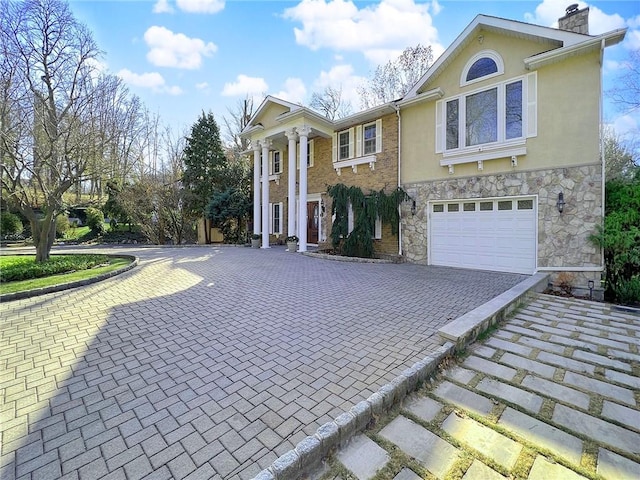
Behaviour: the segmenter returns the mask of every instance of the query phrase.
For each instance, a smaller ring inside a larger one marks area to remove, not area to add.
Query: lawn
[[[0,294],[13,293],[53,286],[92,278],[121,268],[133,262],[130,258],[114,257],[103,255],[52,255],[49,261],[41,263],[35,263],[35,256],[25,255],[0,255]]]

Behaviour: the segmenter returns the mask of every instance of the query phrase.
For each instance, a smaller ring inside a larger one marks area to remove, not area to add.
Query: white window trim
[[[312,168],[314,165],[314,139],[309,139],[307,148],[308,156],[308,163],[307,168]],[[297,143],[296,152],[296,167],[299,171],[300,167],[300,145],[301,144]]]
[[[271,180],[271,176],[276,175],[282,174],[283,170],[283,152],[281,151],[270,151],[270,178]],[[276,153],[279,155],[280,159],[280,166],[279,171],[275,171],[275,157]]]
[[[358,125],[347,130],[342,130],[334,134],[333,145],[333,166],[338,176],[341,176],[341,168],[352,168],[353,173],[357,173],[357,166],[367,164],[372,171],[375,170],[375,164],[377,159],[376,155],[382,152],[382,119],[379,119],[365,124]],[[370,154],[364,154],[364,131],[365,127],[376,124],[375,152]],[[339,152],[340,148],[339,141],[340,134],[349,132],[349,138],[350,154],[348,158],[344,159],[339,159]],[[355,150],[353,147],[355,143]]]
[[[283,201],[278,203],[269,203],[269,234],[278,235],[282,235],[283,223]],[[278,206],[279,212],[279,229],[277,232],[274,227],[275,217],[274,212],[275,214],[275,207]]]
[[[375,221],[374,228],[374,239],[378,240],[382,239],[382,221],[380,217],[381,216],[377,216]]]
[[[462,71],[460,79],[460,86],[466,86],[498,76],[503,75],[504,73],[504,63],[502,58],[499,53],[493,50],[484,50],[479,52],[469,59]],[[497,66],[497,72],[487,75],[468,81],[466,79],[470,68],[475,62],[485,57],[493,59]]]
[[[443,158],[440,162],[440,166],[449,166],[457,164],[477,162],[494,159],[526,154],[526,139],[537,136],[537,71],[524,76],[515,77],[452,97],[437,101],[436,106],[436,153],[441,153]],[[459,144],[464,145],[465,135],[465,127],[466,97],[481,92],[493,89],[498,87],[498,141],[494,142],[446,150],[446,103],[456,99],[459,99]],[[522,80],[522,112],[523,116],[522,127],[523,137],[505,140],[505,119],[506,85],[514,83]],[[478,168],[482,168],[481,163]]]

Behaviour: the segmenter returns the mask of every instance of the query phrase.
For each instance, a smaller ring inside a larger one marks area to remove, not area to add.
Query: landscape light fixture
[[[412,216],[416,216],[415,215],[417,211],[416,202],[415,200],[412,200],[411,212]]]
[[[563,192],[560,192],[558,195],[558,199],[556,205],[559,213],[563,213],[564,208],[565,204]]]

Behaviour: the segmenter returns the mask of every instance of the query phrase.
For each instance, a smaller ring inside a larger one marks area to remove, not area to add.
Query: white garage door
[[[433,202],[429,205],[430,212],[429,243],[429,257],[431,265],[438,265],[487,270],[530,274],[534,273],[536,266],[536,197],[516,197],[507,198]]]

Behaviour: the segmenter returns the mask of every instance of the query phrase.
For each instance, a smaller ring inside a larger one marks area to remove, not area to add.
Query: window
[[[504,143],[536,135],[536,109],[535,98],[536,78],[534,73],[526,77],[501,83],[481,90],[437,102],[436,107],[436,152],[456,154],[465,153],[465,148],[476,153],[479,146],[492,145],[499,147]]]
[[[338,136],[339,145],[338,148],[339,152],[338,159],[343,160],[350,158],[350,144],[351,146],[350,137],[350,133],[352,133],[348,130],[339,133]]]
[[[491,58],[487,57],[482,57],[473,63],[468,70],[466,77],[467,82],[499,72],[498,71],[498,67],[495,60]]]
[[[272,157],[271,168],[272,174],[281,174],[282,172],[282,152],[280,151],[272,151],[271,153]]]
[[[362,158],[362,162],[356,161],[354,164],[374,162],[376,161],[370,157],[382,151],[382,118],[375,121],[362,125],[358,125],[347,130],[340,131],[334,135],[333,148],[333,161],[336,162]]]
[[[376,124],[375,122],[364,126],[363,131],[364,154],[366,155],[376,153]]]
[[[436,213],[440,213],[444,212],[444,205],[442,204],[434,204],[433,207],[433,212]]]
[[[504,63],[501,56],[495,51],[491,50],[484,50],[479,52],[469,59],[462,71],[460,79],[460,85],[463,86],[485,80],[500,75],[504,74]]]
[[[270,203],[270,234],[275,234],[279,235],[282,234],[282,221],[283,203]]]
[[[308,140],[307,149],[307,167],[309,168],[314,166],[314,140]],[[297,169],[301,168],[300,167],[300,143],[297,144],[296,163]]]

